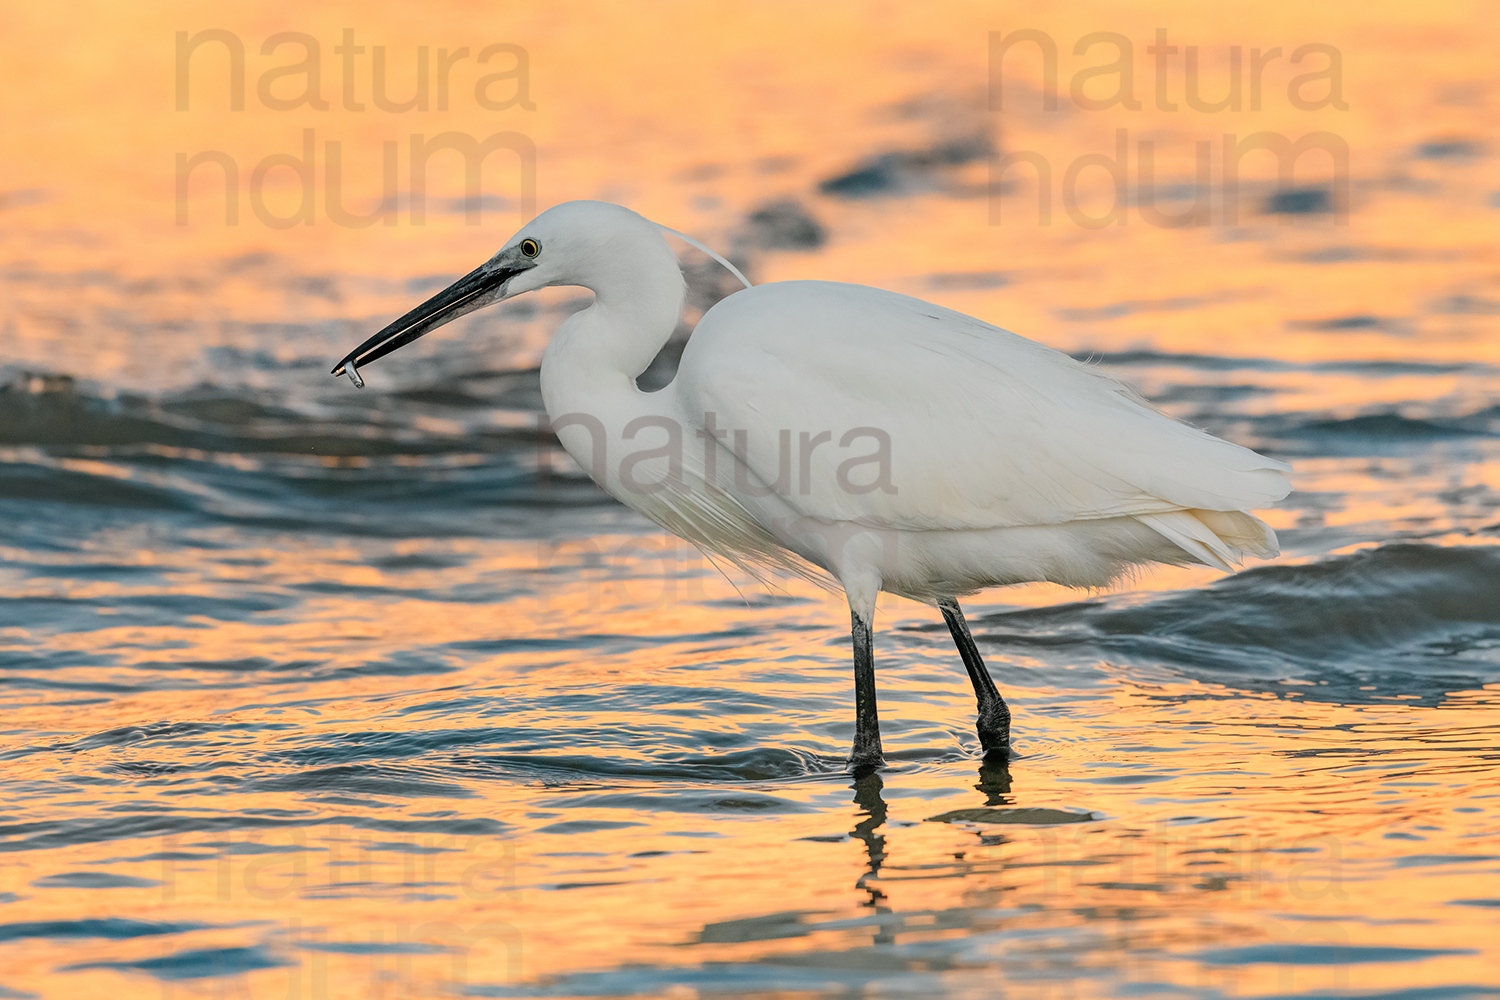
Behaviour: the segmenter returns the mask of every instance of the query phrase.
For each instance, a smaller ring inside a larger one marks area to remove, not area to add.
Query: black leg
[[[985,754],[1007,753],[1009,744],[1010,712],[987,671],[971,635],[957,599],[943,598],[937,603],[949,628],[975,690],[977,705],[977,731]]]
[[[850,766],[857,771],[880,767],[884,762],[878,720],[875,685],[872,630],[870,624],[865,622],[856,614],[851,612],[856,706],[856,728]]]

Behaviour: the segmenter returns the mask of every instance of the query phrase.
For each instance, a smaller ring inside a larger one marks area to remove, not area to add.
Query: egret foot
[[[1010,713],[1007,705],[997,695],[996,700],[988,709],[981,707],[976,722],[976,730],[986,757],[1008,757],[1009,751]]]
[[[883,766],[884,760],[879,728],[876,698],[873,653],[873,638],[871,625],[861,619],[857,613],[851,612],[853,657],[855,678],[856,728],[853,747],[849,762],[850,770],[857,773],[864,772]]]
[[[936,602],[952,635],[975,690],[977,706],[976,730],[986,756],[1009,754],[1010,710],[999,693],[985,666],[974,642],[959,604],[955,598],[944,598]]]

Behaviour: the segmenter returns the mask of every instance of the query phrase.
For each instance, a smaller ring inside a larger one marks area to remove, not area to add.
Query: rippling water
[[[361,36],[409,61],[410,45],[518,41],[531,52],[537,110],[423,119],[422,127],[520,128],[538,141],[540,201],[614,197],[733,250],[760,280],[812,276],[865,281],[938,300],[1101,363],[1175,415],[1294,464],[1296,491],[1270,518],[1286,555],[1233,576],[1166,568],[1106,594],[1019,587],[970,601],[971,625],[1015,714],[1015,755],[1005,765],[980,761],[968,683],[939,617],[894,598],[880,605],[877,662],[888,769],[857,781],[843,771],[854,720],[845,609],[797,580],[772,593],[735,579],[596,491],[540,428],[536,362],[549,330],[583,301],[568,291],[482,313],[374,368],[363,394],[325,373],[350,345],[494,249],[522,220],[512,208],[471,229],[457,211],[420,228],[171,227],[170,154],[220,144],[264,155],[309,126],[369,141],[365,193],[378,189],[378,138],[414,127],[396,116],[172,113],[170,37],[198,16],[64,32],[51,14],[9,15],[17,39],[60,39],[74,72],[13,62],[7,120],[64,122],[6,165],[0,215],[0,790],[0,998],[96,996],[1346,996],[1435,1000],[1500,994],[1500,285],[1496,265],[1494,34],[1458,3],[1423,16],[1376,4],[1367,23],[1213,22],[1147,6],[1126,25],[1099,9],[1052,17],[1064,54],[1083,31],[1161,23],[1220,58],[1226,46],[1330,40],[1343,47],[1349,111],[1234,118],[985,111],[985,33],[1018,26],[988,9],[902,14],[811,10],[797,38],[758,12],[678,12],[700,41],[669,61],[654,28],[602,6],[584,27],[540,11],[487,21],[459,8],[359,14]],[[1239,225],[1178,229],[989,223],[992,203],[1024,217],[1026,187],[986,199],[989,156],[1007,149],[1107,150],[1117,125],[1187,141],[1231,128],[1338,129],[1353,149],[1347,223],[1315,176],[1289,198],[1265,181]],[[254,48],[270,30],[303,30],[335,45],[341,15],[265,15],[228,24]],[[728,290],[689,255],[696,310]],[[90,131],[110,141],[77,156],[68,137]]]

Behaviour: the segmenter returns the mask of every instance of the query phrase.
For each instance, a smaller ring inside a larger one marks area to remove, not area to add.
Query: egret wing
[[[984,529],[1191,510],[1240,511],[1272,503],[1288,493],[1287,466],[1158,413],[1125,385],[1052,349],[970,317],[909,297],[862,286],[820,282],[784,282],[739,292],[709,310],[690,340],[679,370],[679,398],[695,421],[708,413],[725,432],[724,442],[763,484],[773,484],[794,508],[807,516],[903,529]]]

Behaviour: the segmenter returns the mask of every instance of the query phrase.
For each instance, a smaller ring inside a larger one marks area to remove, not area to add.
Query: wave
[[[1162,664],[1202,679],[1285,692],[1292,681],[1305,698],[1349,703],[1388,700],[1396,696],[1431,704],[1452,691],[1470,689],[1500,677],[1500,547],[1448,547],[1400,543],[1301,565],[1261,567],[1237,574],[1209,587],[1163,595],[1075,603],[1051,608],[991,614],[979,619],[979,630],[991,647],[1032,647],[1054,659],[1059,653],[1080,652],[1136,663]]]
[[[1464,362],[1426,362],[1406,360],[1347,360],[1304,362],[1258,357],[1243,357],[1172,352],[1139,349],[1126,351],[1085,350],[1074,352],[1072,356],[1081,361],[1119,367],[1144,367],[1151,366],[1178,367],[1207,371],[1229,371],[1300,372],[1395,376],[1408,375],[1495,374],[1496,366],[1482,363]]]
[[[430,834],[450,836],[501,836],[514,828],[510,824],[484,816],[441,818],[401,819],[337,813],[286,816],[211,814],[159,811],[144,811],[127,815],[106,813],[63,819],[48,819],[14,823],[0,823],[0,853],[53,849],[126,840],[209,834],[225,834],[305,828],[325,825],[392,834]],[[214,847],[218,844],[203,844],[195,846]],[[348,804],[331,799],[332,804]]]
[[[155,399],[134,394],[100,395],[87,393],[71,375],[19,372],[0,384],[0,445],[45,447],[54,450],[87,448],[92,456],[173,457],[173,450],[246,455],[278,455],[332,459],[414,456],[533,447],[552,438],[524,414],[540,411],[538,371],[530,370],[473,372],[427,386],[320,397],[297,394],[295,385],[282,392],[204,386]],[[444,426],[434,426],[432,410],[478,409],[517,412],[524,417],[501,426],[475,424],[447,412]]]
[[[0,505],[17,504],[25,518],[0,518],[0,534],[21,530],[20,523],[70,519],[54,506],[87,507],[138,517],[141,512],[194,516],[241,526],[385,536],[470,534],[492,529],[496,510],[593,506],[611,501],[567,461],[552,461],[556,437],[543,427],[536,369],[475,371],[394,391],[304,393],[296,383],[280,391],[204,386],[156,398],[95,392],[68,375],[0,371]]]

